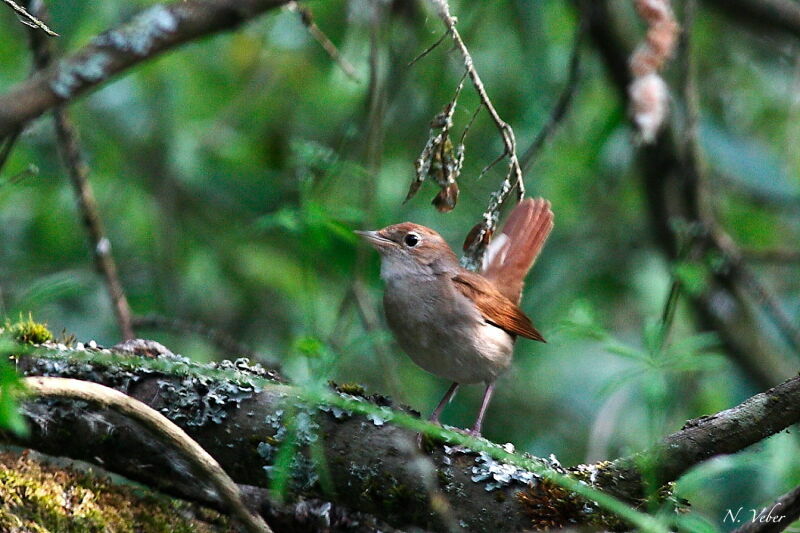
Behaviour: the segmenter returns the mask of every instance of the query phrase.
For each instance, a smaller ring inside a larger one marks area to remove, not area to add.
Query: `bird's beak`
[[[355,230],[354,232],[373,246],[377,250],[379,250],[391,247],[395,245],[395,243],[381,235],[380,231],[365,231]]]

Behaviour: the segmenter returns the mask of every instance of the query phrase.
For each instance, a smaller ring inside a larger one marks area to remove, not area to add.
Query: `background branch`
[[[696,150],[688,150],[683,154],[675,141],[676,132],[674,122],[669,120],[653,144],[641,146],[637,155],[650,223],[656,241],[670,260],[679,259],[680,242],[675,230],[676,222],[693,229],[701,237],[695,238],[690,257],[701,261],[709,251],[720,251],[721,232],[712,217]],[[795,374],[795,367],[767,336],[754,313],[740,280],[727,269],[711,270],[707,286],[704,290],[691,296],[691,302],[702,324],[718,332],[726,351],[761,388],[768,387]],[[578,3],[582,13],[587,19],[589,33],[621,97],[621,101],[625,101],[629,79],[627,64],[630,47],[626,45],[621,31],[616,27],[615,20],[607,1],[583,1]]]
[[[0,138],[10,134],[14,129],[58,105],[71,101],[88,91],[106,82],[114,76],[182,44],[222,30],[232,29],[266,11],[286,4],[288,0],[190,0],[167,4],[157,4],[146,9],[128,22],[97,36],[86,46],[13,87],[0,98]]]

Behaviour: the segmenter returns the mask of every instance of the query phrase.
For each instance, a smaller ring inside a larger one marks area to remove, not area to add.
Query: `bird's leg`
[[[447,391],[430,416],[429,421],[439,424],[439,418],[446,405],[451,401],[457,390],[459,385],[458,383],[454,382]],[[417,437],[417,445],[422,449],[422,440],[423,434],[418,432]]]
[[[472,429],[469,433],[475,436],[480,436],[481,434],[482,423],[492,397],[494,391],[495,383],[491,382],[492,383],[487,383],[481,406],[475,423]]]
[[[442,412],[446,406],[451,401],[457,390],[459,385],[458,383],[454,382],[447,391],[443,397],[430,416],[429,420],[435,423],[439,424],[439,418]]]

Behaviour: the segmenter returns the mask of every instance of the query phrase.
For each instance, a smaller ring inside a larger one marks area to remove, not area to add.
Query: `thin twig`
[[[502,138],[505,150],[505,154],[509,159],[509,170],[499,189],[492,194],[487,208],[483,215],[479,230],[474,233],[474,238],[465,251],[462,263],[466,268],[477,270],[481,264],[490,236],[493,232],[498,222],[500,209],[504,204],[512,190],[517,187],[519,200],[523,198],[525,194],[522,171],[516,151],[516,140],[513,130],[510,125],[503,121],[493,104],[475,67],[473,59],[461,36],[456,27],[456,19],[451,15],[448,0],[431,0],[437,9],[439,16],[447,28],[463,58],[465,67],[482,104],[488,111]]]
[[[330,57],[341,69],[348,77],[357,82],[362,82],[356,70],[341,54],[336,46],[318,26],[314,20],[312,11],[308,7],[300,5],[297,1],[292,1],[287,4],[287,8],[292,11],[299,13],[302,22],[312,36],[322,47]]]
[[[577,26],[575,33],[568,71],[568,76],[563,89],[553,108],[547,121],[523,154],[520,161],[523,172],[527,172],[537,158],[545,144],[551,139],[570,110],[580,79],[581,71],[580,64],[581,52],[584,30],[584,20],[582,16]]]
[[[66,110],[62,105],[54,108],[54,120],[58,149],[69,175],[83,222],[87,232],[96,268],[103,277],[122,336],[124,340],[134,339],[135,335],[131,320],[131,311],[122,285],[119,278],[116,264],[111,251],[111,244],[104,231],[102,222],[91,185],[88,180],[89,169],[82,155],[77,130],[70,120]],[[36,69],[41,70],[46,69],[52,61],[50,42],[43,40],[38,32],[30,31],[30,40]],[[47,19],[46,6],[41,2],[37,2],[30,7],[40,18]]]
[[[413,60],[409,62],[407,66],[410,67],[420,60],[426,56],[436,48],[442,43],[449,33],[447,30],[438,40],[427,48],[422,52],[416,56]]]
[[[250,533],[271,533],[271,530],[262,517],[250,512],[244,504],[237,486],[213,457],[179,427],[153,408],[123,393],[103,385],[75,379],[54,377],[28,377],[23,380],[25,386],[37,396],[50,397],[63,397],[101,404],[135,420],[179,450],[196,467],[205,474],[215,487],[220,498],[230,509],[233,514],[243,523]]]
[[[50,36],[59,36],[59,34],[50,29],[46,24],[23,8],[17,4],[12,0],[2,0],[16,12],[22,22],[26,25],[33,28],[38,28],[42,30]]]

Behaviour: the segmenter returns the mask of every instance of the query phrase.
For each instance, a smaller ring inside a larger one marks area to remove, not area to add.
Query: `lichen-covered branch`
[[[95,37],[87,45],[25,81],[19,83],[0,97],[0,139],[25,123],[58,105],[63,104],[108,81],[112,77],[179,45],[222,30],[234,28],[265,11],[286,4],[289,0],[189,0],[166,4],[157,4],[144,10],[128,22]]]
[[[386,421],[387,411],[365,417],[328,403],[316,408],[295,388],[269,380],[270,373],[243,360],[202,367],[176,355],[147,359],[119,355],[113,360],[93,360],[98,350],[67,349],[55,354],[21,357],[17,366],[24,374],[58,376],[87,380],[113,387],[155,408],[176,423],[213,456],[237,483],[270,489],[275,499],[276,482],[282,478],[284,500],[316,499],[377,517],[396,527],[416,526],[436,530],[448,529],[441,510],[445,504],[449,516],[472,531],[508,531],[582,523],[611,527],[620,523],[593,504],[534,473],[490,458],[486,453],[474,454],[430,442],[427,457],[416,448],[414,433]],[[31,436],[18,442],[46,453],[100,463],[107,469],[180,497],[219,507],[213,487],[197,476],[184,456],[164,446],[150,431],[113,411],[94,409],[85,403],[59,400],[39,400],[26,403],[24,412],[31,423]],[[530,458],[549,468],[572,475],[596,488],[611,491],[637,504],[645,492],[639,473],[642,457],[656,458],[658,482],[675,480],[689,467],[719,453],[733,453],[800,420],[800,376],[722,413],[692,421],[653,450],[631,458],[565,469],[554,462]],[[391,401],[381,396],[366,396],[358,386],[339,386],[338,393],[351,400],[390,407]],[[435,491],[428,485],[434,479]]]
[[[280,384],[256,387],[247,377],[268,377],[264,370],[241,361],[220,363],[220,368],[238,372],[239,382],[175,373],[164,373],[137,366],[138,358],[130,358],[130,365],[102,365],[67,358],[81,352],[69,352],[62,358],[22,358],[18,367],[29,375],[54,375],[94,381],[118,389],[162,412],[208,451],[237,483],[270,488],[272,480],[283,475],[276,470],[276,459],[286,442],[294,441],[297,447],[292,457],[286,498],[320,498],[383,518],[396,526],[415,525],[430,529],[445,529],[440,516],[432,507],[420,468],[429,468],[456,517],[475,531],[517,530],[527,528],[531,519],[514,494],[526,488],[531,475],[512,467],[503,470],[492,459],[437,449],[420,464],[414,433],[385,423],[380,417],[364,418],[333,408],[312,409],[298,400],[291,387]],[[164,491],[198,502],[216,504],[214,492],[202,479],[197,479],[185,458],[164,446],[149,431],[114,412],[92,409],[80,402],[41,400],[26,403],[25,414],[31,422],[32,434],[24,443],[46,453],[102,463],[105,468]],[[332,486],[325,488],[310,456],[312,443],[320,442]],[[356,397],[364,393],[358,387],[340,387],[341,393]],[[387,398],[373,396],[368,399],[382,405],[391,405]],[[177,365],[198,368],[178,360]]]

